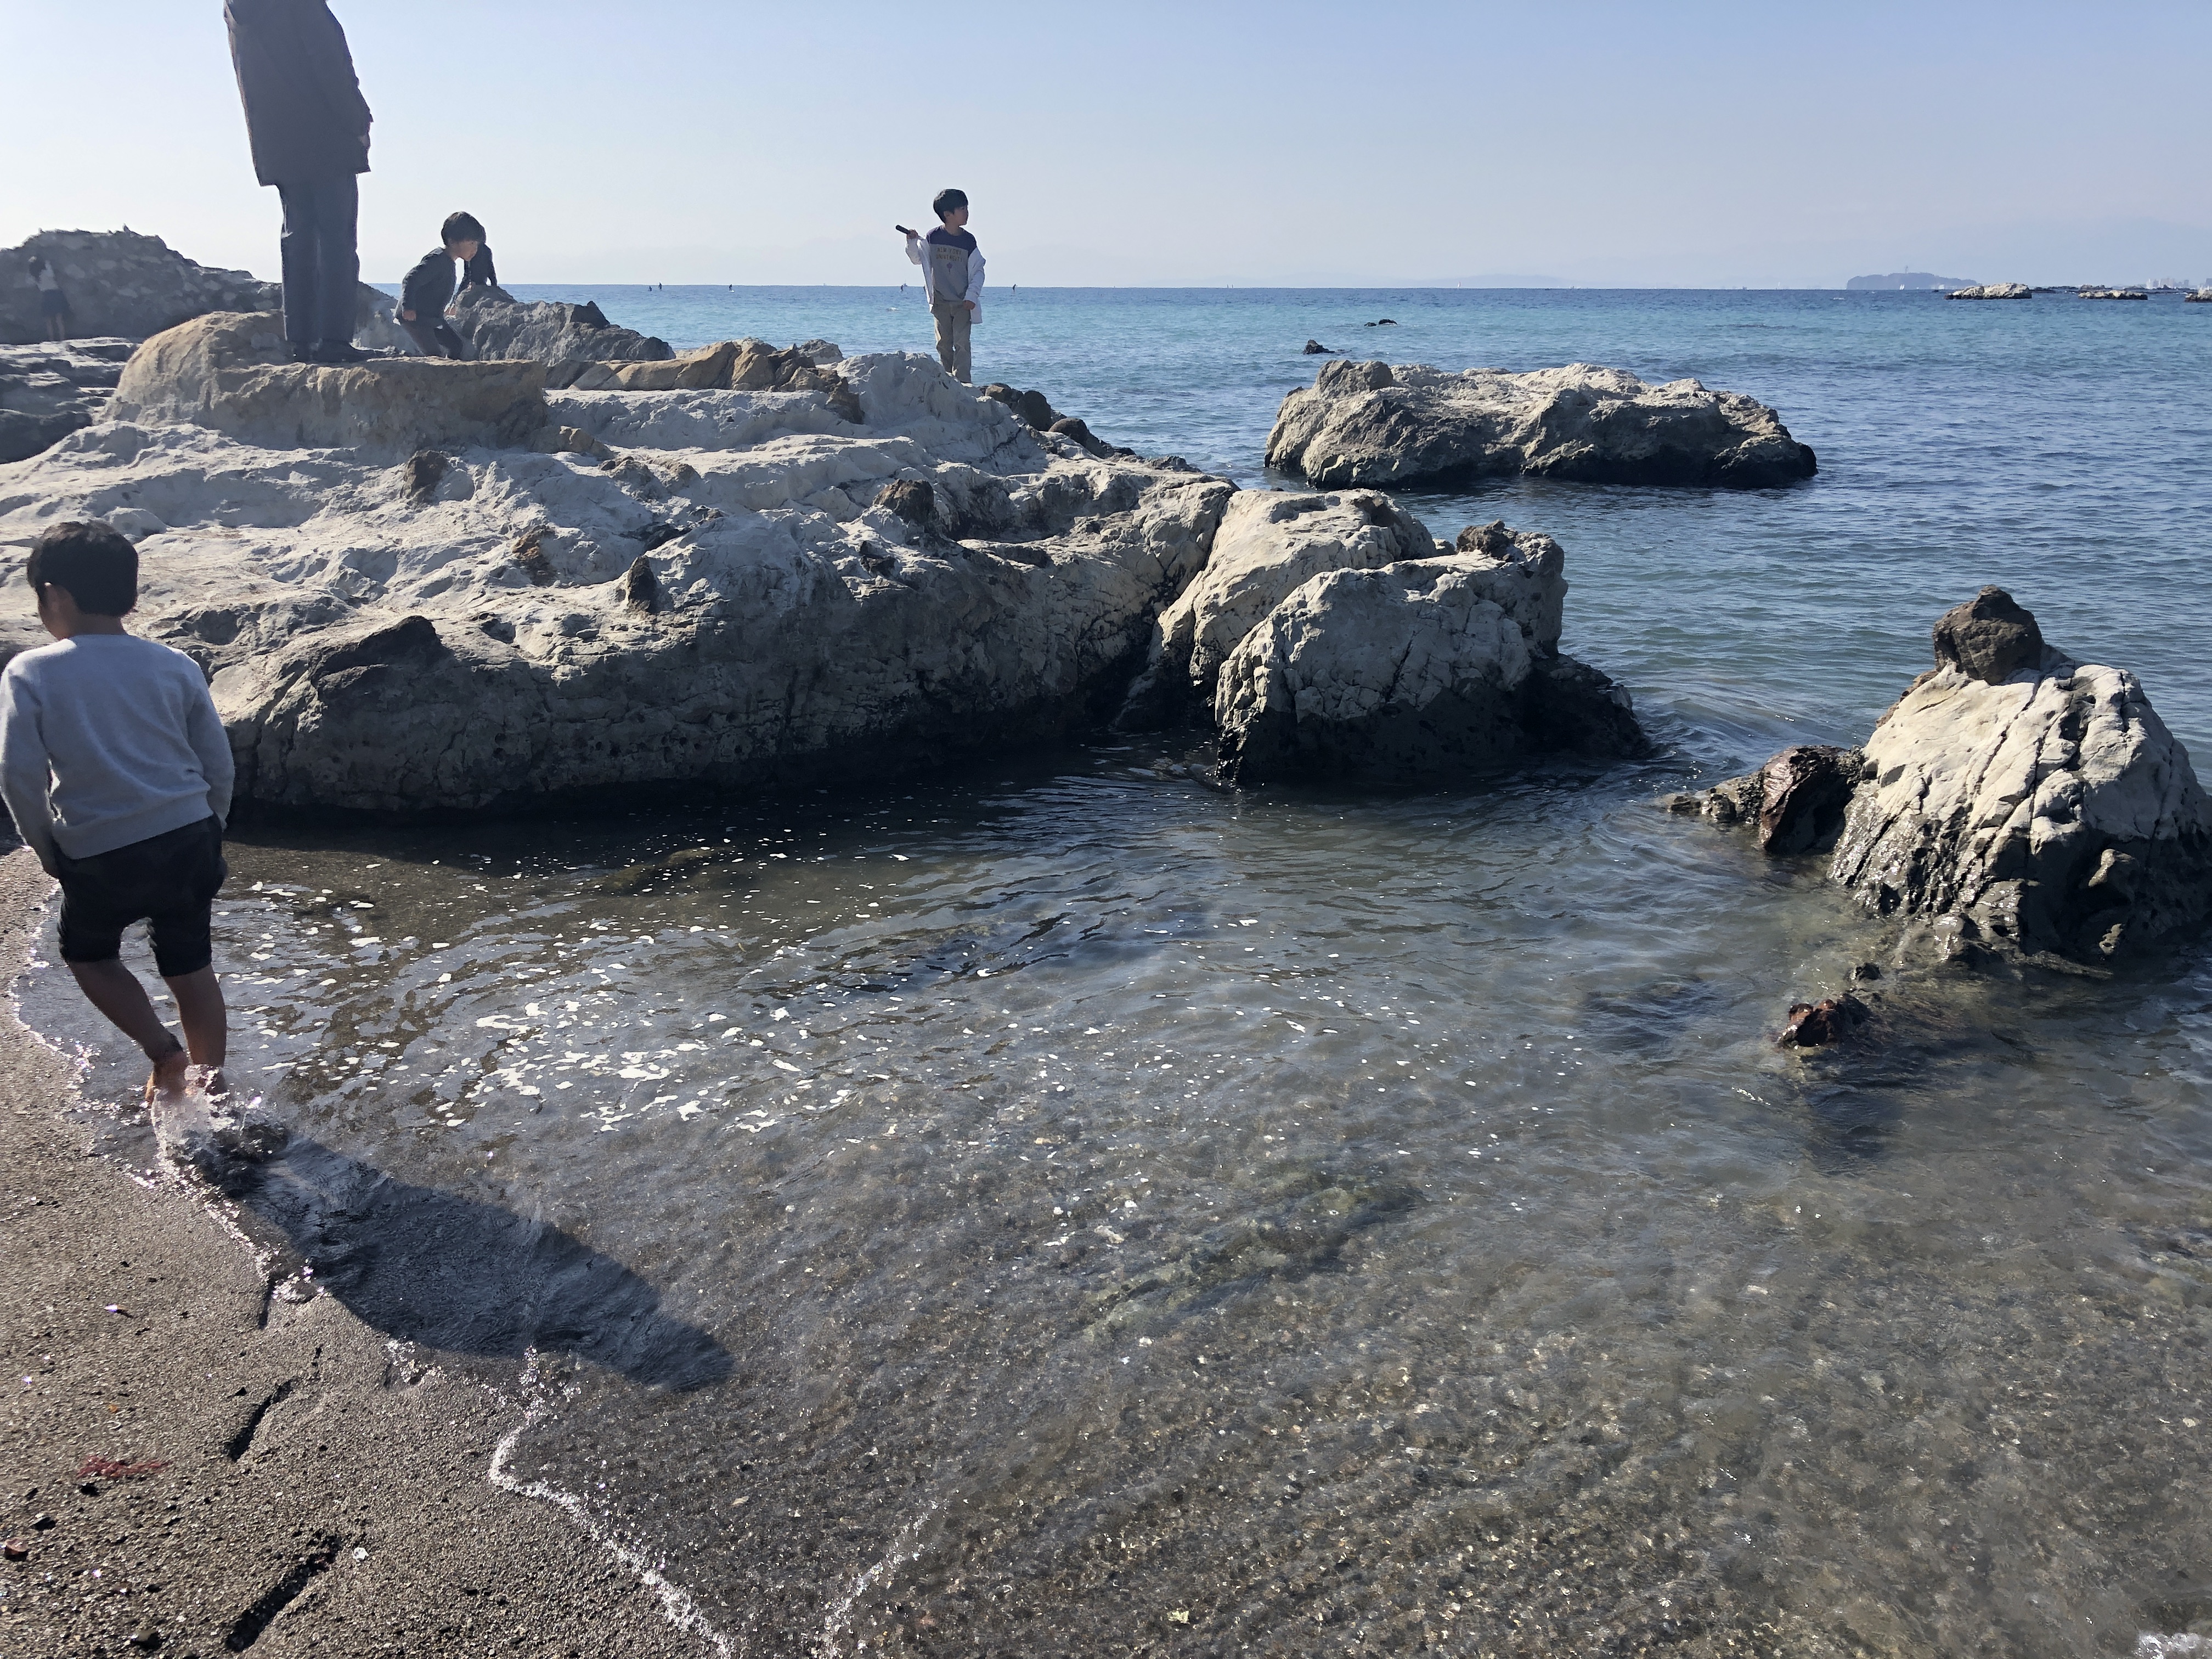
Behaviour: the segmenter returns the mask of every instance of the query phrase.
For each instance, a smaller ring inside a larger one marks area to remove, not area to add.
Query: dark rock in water
[[[1366,326],[1394,326],[1398,325],[1395,319],[1386,318],[1363,325]]]
[[[1699,814],[1718,823],[1755,825],[1762,851],[1779,856],[1830,849],[1839,837],[1854,790],[1863,773],[1858,752],[1825,745],[1796,745],[1778,753],[1758,771],[1725,781],[1705,792],[1668,796],[1662,804],[1671,812]]]
[[[1520,373],[1480,368],[1451,374],[1423,366],[1346,360],[1321,366],[1313,387],[1290,392],[1281,404],[1267,447],[1267,465],[1303,476],[1321,488],[1407,486],[1429,481],[1523,475],[1589,483],[1757,489],[1790,483],[1814,475],[1818,465],[1811,449],[1791,437],[1776,411],[1741,394],[1711,391],[1692,379],[1653,386],[1624,371],[1583,363]]]
[[[1778,1040],[1779,1046],[1805,1048],[1832,1045],[1865,1024],[1871,1018],[1871,1012],[1856,997],[1846,993],[1843,997],[1825,999],[1818,1004],[1796,1003],[1790,1009],[1786,1028]]]
[[[1869,962],[1859,964],[1851,970],[1850,978],[1855,982],[1879,981],[1884,976],[1880,964]]]
[[[1797,745],[1777,754],[1761,771],[1762,789],[1758,823],[1761,849],[1778,856],[1832,848],[1839,833],[1860,769],[1856,752],[1830,746]]]
[[[1336,355],[1334,349],[1321,344],[1311,337],[1304,345],[1302,355]]]
[[[873,505],[886,510],[919,531],[933,527],[935,518],[935,492],[931,483],[922,480],[896,480],[885,485],[876,496]]]
[[[1953,666],[1969,677],[1990,685],[2000,685],[2023,670],[2041,667],[2045,647],[2035,617],[2002,588],[1985,586],[1974,599],[1946,611],[1933,627],[1934,655],[1938,665]]]

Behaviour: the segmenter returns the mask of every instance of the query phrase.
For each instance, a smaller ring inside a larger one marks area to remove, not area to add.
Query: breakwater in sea
[[[2200,757],[2212,734],[2192,626],[2209,584],[2196,518],[2207,493],[2198,315],[2167,307],[1975,307],[1899,295],[1124,296],[1016,295],[994,305],[978,371],[1043,387],[1107,439],[1260,478],[1258,449],[1304,339],[1443,368],[1594,361],[1741,390],[1778,407],[1823,470],[1791,489],[1730,495],[1526,483],[1408,499],[1439,534],[1494,517],[1558,537],[1571,557],[1568,647],[1628,681],[1660,753],[1440,793],[1217,792],[1194,777],[1210,757],[1170,738],[1021,753],[927,782],[584,821],[249,837],[219,921],[245,1062],[304,1143],[254,1216],[392,1332],[512,1380],[524,1362],[501,1305],[525,1295],[563,1311],[532,1374],[544,1409],[512,1449],[512,1471],[576,1492],[758,1650],[1333,1650],[1680,1644],[1695,1650],[2101,1652],[2201,1620],[2208,1465],[2207,969],[2201,950],[2101,979],[1971,980],[1894,997],[1879,1045],[1807,1061],[1771,1048],[1782,1009],[1880,949],[1874,929],[1817,878],[1650,805],[1802,738],[1852,742],[1927,660],[1928,622],[1984,581],[2003,581],[2067,649],[2133,669]],[[917,346],[895,295],[702,296],[723,333]],[[48,975],[25,991],[33,1023],[95,1047],[94,1097],[121,1100],[130,1077]],[[691,344],[665,317],[602,296],[611,318]],[[404,1188],[388,1206],[354,1201],[380,1170]],[[104,1133],[136,1158],[141,1131],[119,1114]],[[586,1252],[544,1259],[549,1227]]]

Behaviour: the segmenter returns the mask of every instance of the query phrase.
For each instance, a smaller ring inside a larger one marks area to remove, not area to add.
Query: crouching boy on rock
[[[137,605],[138,559],[132,544],[106,524],[66,522],[48,528],[35,543],[26,567],[41,623],[57,643],[17,654],[0,674],[0,792],[23,840],[61,886],[60,955],[91,1003],[143,1050],[154,1067],[145,1089],[149,1105],[181,1099],[188,1087],[225,1094],[226,1010],[211,959],[210,903],[227,876],[222,842],[234,783],[231,750],[201,670],[179,651],[128,635],[122,620]],[[175,1000],[185,1037],[181,1043],[158,1016],[140,980],[118,960],[122,931],[146,920],[158,970]]]
[[[980,301],[984,283],[985,261],[972,234],[965,230],[969,211],[967,196],[957,188],[941,191],[932,202],[941,224],[924,238],[906,230],[908,258],[921,267],[936,331],[936,343],[943,367],[963,384],[971,384],[970,330],[980,319]]]
[[[448,216],[441,228],[441,246],[425,255],[404,278],[398,316],[403,326],[426,356],[459,359],[467,357],[466,346],[444,315],[456,292],[455,262],[471,267],[483,252],[485,233],[479,221],[466,212],[457,212]]]

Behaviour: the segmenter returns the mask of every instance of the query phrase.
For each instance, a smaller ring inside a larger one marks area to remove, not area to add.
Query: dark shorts
[[[60,923],[60,952],[64,962],[90,963],[117,959],[124,930],[139,921],[147,921],[158,970],[163,978],[175,978],[204,969],[211,963],[210,913],[212,901],[227,877],[221,822],[211,815],[199,823],[81,860],[56,853],[63,900]]]
[[[40,313],[42,317],[66,316],[70,313],[66,295],[58,290],[45,290],[40,292]]]

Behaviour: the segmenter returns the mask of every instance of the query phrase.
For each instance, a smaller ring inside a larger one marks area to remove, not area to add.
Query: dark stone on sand
[[[1796,1003],[1790,1008],[1787,1026],[1778,1040],[1780,1046],[1805,1048],[1832,1045],[1865,1024],[1872,1016],[1866,1006],[1848,993],[1838,998],[1825,999],[1818,1004]]]
[[[2041,666],[2045,646],[2034,617],[2001,587],[1984,586],[1975,599],[1944,612],[1935,625],[1932,636],[1937,665],[1954,666],[1971,678],[1992,685],[2002,684],[2018,672]]]

